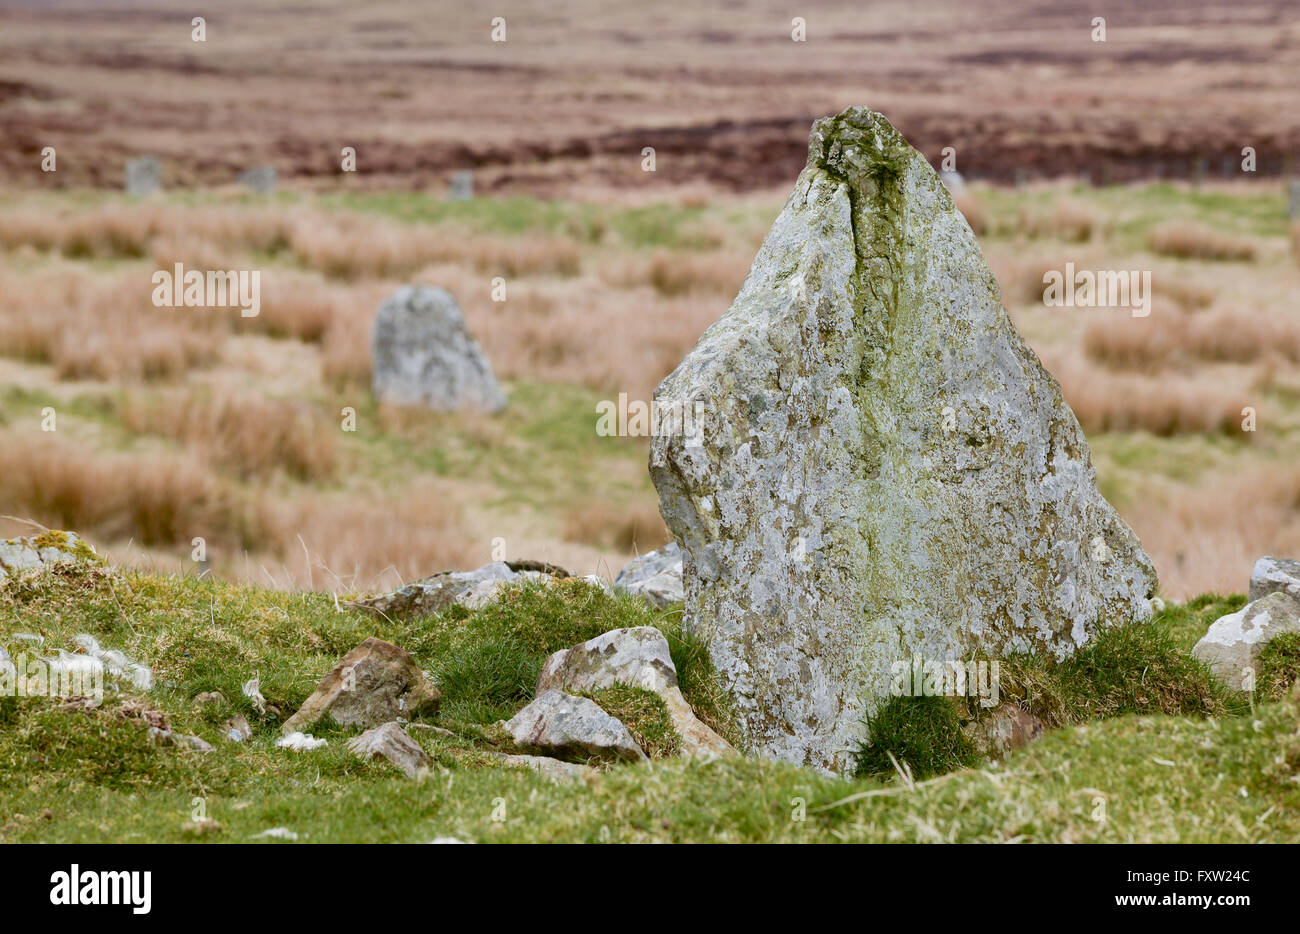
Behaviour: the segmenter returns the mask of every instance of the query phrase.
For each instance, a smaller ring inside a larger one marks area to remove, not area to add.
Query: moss
[[[979,758],[973,743],[963,731],[959,705],[949,698],[935,696],[891,697],[866,723],[866,737],[857,754],[857,772],[858,776],[887,777],[897,774],[892,758],[906,766],[914,779],[919,780],[975,764]]]
[[[102,559],[89,544],[79,537],[65,531],[53,530],[47,530],[32,538],[32,545],[38,549],[52,548],[74,557],[78,561],[94,563],[101,563]]]
[[[657,694],[643,688],[621,684],[582,695],[589,698],[609,714],[622,722],[634,739],[651,759],[677,755],[681,748],[681,738],[673,726],[666,705]]]

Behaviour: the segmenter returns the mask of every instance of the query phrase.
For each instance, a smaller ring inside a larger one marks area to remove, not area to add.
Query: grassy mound
[[[549,653],[618,626],[653,625],[667,633],[686,696],[700,714],[737,739],[702,647],[681,636],[679,612],[660,612],[581,582],[515,591],[491,607],[408,621],[388,621],[338,608],[328,594],[279,592],[202,580],[138,575],[89,566],[42,573],[0,585],[0,641],[12,655],[35,650],[14,633],[43,635],[45,656],[82,631],[154,668],[153,690],[112,692],[100,709],[39,698],[0,699],[0,841],[245,841],[272,827],[286,827],[305,841],[426,841],[442,835],[475,841],[1003,841],[1007,840],[1140,841],[1285,840],[1300,834],[1300,698],[1290,692],[1241,714],[1240,699],[1221,696],[1184,662],[1197,630],[1235,601],[1212,597],[1170,610],[1139,633],[1100,639],[1082,660],[1032,672],[1057,693],[1044,709],[1057,711],[1063,725],[1000,763],[938,760],[928,780],[916,750],[909,753],[916,784],[832,778],[781,763],[736,759],[705,762],[666,758],[611,768],[589,782],[557,785],[528,770],[502,767],[494,752],[512,751],[493,736],[492,724],[530,700],[537,671]],[[436,723],[451,735],[413,724],[410,732],[436,763],[423,781],[410,781],[384,762],[362,762],[344,748],[345,733],[322,727],[328,746],[302,754],[275,747],[280,725],[342,654],[371,634],[403,645],[440,680],[445,699]],[[659,700],[639,690],[596,691],[593,699],[625,722],[652,755],[671,755],[676,739]],[[148,728],[163,722],[175,732],[197,734],[218,748],[210,753],[151,741]],[[220,724],[235,713],[247,717],[254,735],[242,744],[223,738]],[[894,735],[908,728],[922,753],[934,743],[915,719],[898,716]],[[256,674],[269,707],[262,715],[239,687]],[[195,695],[220,690],[226,703],[199,707]]]

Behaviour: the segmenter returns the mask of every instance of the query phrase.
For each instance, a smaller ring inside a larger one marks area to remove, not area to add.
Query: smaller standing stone
[[[611,755],[630,761],[642,761],[648,758],[621,721],[610,715],[589,699],[576,697],[554,689],[540,695],[505,724],[506,730],[520,746],[549,753],[602,757]]]
[[[1252,569],[1250,581],[1248,598],[1252,603],[1271,593],[1282,592],[1300,600],[1300,561],[1267,557],[1259,558]]]
[[[467,201],[473,199],[473,170],[458,170],[452,176],[448,192],[448,199],[454,201]]]
[[[125,189],[127,194],[136,197],[143,197],[162,191],[162,169],[160,161],[155,156],[144,156],[127,161],[125,171]]]
[[[436,713],[441,699],[440,692],[419,668],[410,654],[393,644],[371,637],[349,653],[322,680],[316,690],[303,704],[299,711],[283,724],[281,731],[284,735],[306,730],[327,716],[340,726],[370,728],[395,720],[399,717],[409,718],[426,713]]]
[[[1206,634],[1193,648],[1193,655],[1208,666],[1213,674],[1226,685],[1238,691],[1251,689],[1262,649],[1277,635],[1288,632],[1300,632],[1300,601],[1286,593],[1274,592],[1248,604],[1239,611],[1222,617],[1212,624]]]
[[[373,391],[378,398],[398,405],[421,406],[437,411],[476,410],[492,413],[502,410],[507,402],[480,344],[471,336],[455,299],[444,289],[425,286],[405,286],[381,304],[375,323],[373,337]]]
[[[410,778],[415,778],[433,763],[420,745],[395,722],[389,722],[351,739],[347,744],[348,750],[367,760],[382,757],[399,768]]]
[[[239,177],[240,182],[251,191],[261,194],[269,194],[275,191],[278,178],[276,169],[271,166],[255,166],[244,171]]]

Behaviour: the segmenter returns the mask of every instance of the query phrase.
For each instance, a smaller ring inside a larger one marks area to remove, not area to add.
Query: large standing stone
[[[1255,681],[1259,658],[1265,646],[1274,638],[1283,633],[1300,632],[1300,601],[1286,592],[1274,592],[1248,604],[1240,610],[1217,619],[1193,648],[1193,655],[1204,663],[1220,681],[1235,690],[1251,690]]]
[[[1024,650],[1065,657],[1102,627],[1148,618],[1157,578],[1136,537],[1098,492],[1086,441],[1059,388],[1013,328],[974,236],[930,166],[881,115],[858,107],[813,125],[807,166],[762,246],[738,298],[655,393],[660,408],[704,403],[703,439],[663,433],[653,439],[650,466],[665,519],[685,552],[687,626],[707,639],[715,665],[730,688],[749,739],[761,754],[830,769],[848,767],[868,715],[888,693],[891,663],[917,654],[943,660]]]
[[[314,692],[282,727],[282,735],[306,730],[326,716],[339,725],[372,728],[397,719],[436,713],[441,699],[440,692],[418,666],[410,654],[396,645],[371,637],[347,654],[322,680]]]
[[[444,289],[422,286],[405,286],[381,304],[375,323],[373,337],[373,390],[377,397],[401,405],[422,406],[439,411],[471,409],[497,413],[507,403],[481,346],[470,335],[455,299]]]
[[[1256,601],[1272,592],[1284,592],[1300,600],[1300,561],[1274,558],[1266,556],[1258,559],[1252,569],[1250,580],[1248,597],[1249,601]]]

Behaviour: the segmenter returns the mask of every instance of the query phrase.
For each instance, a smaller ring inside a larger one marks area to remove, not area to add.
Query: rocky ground
[[[897,767],[864,759],[863,775],[842,778],[729,752],[745,748],[704,648],[681,630],[681,604],[658,608],[646,595],[539,571],[499,572],[425,584],[455,594],[439,612],[387,615],[339,603],[328,593],[295,593],[111,569],[58,533],[47,533],[40,568],[14,557],[29,545],[7,542],[0,591],[0,641],[8,667],[40,657],[66,668],[99,664],[107,686],[103,702],[39,697],[0,698],[0,840],[16,841],[512,842],[535,841],[854,841],[1283,842],[1300,832],[1298,636],[1274,638],[1253,693],[1233,692],[1216,683],[1190,652],[1213,622],[1241,608],[1245,598],[1208,596],[1164,609],[1148,624],[1121,628],[1066,664],[1008,666],[1004,698],[1040,722],[1032,740],[1005,755],[993,746],[964,762],[877,722],[872,741],[896,752]],[[1287,564],[1257,568],[1257,586],[1274,586]],[[623,580],[633,588],[666,572],[653,566]],[[928,713],[909,708],[909,722],[929,721]]]

